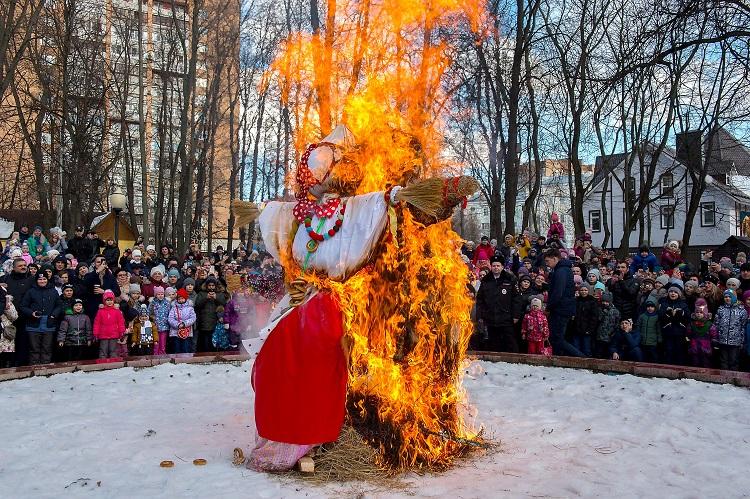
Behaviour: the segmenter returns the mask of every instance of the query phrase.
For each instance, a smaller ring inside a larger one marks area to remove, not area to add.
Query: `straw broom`
[[[396,193],[395,199],[409,204],[428,215],[436,217],[447,207],[451,207],[457,205],[463,197],[470,196],[479,190],[479,183],[469,175],[455,178],[443,179],[438,177],[417,181],[403,188]],[[258,218],[261,210],[257,204],[241,200],[233,200],[232,205],[236,225],[240,226],[249,224]]]
[[[235,199],[232,203],[231,207],[235,217],[235,226],[242,226],[247,225],[255,221],[259,216],[261,211],[259,206],[252,202]]]
[[[452,207],[461,202],[462,198],[473,194],[479,190],[479,184],[474,178],[467,176],[446,179],[438,178],[432,178],[418,181],[398,191],[395,196],[396,200],[406,202],[428,215],[436,217],[447,207]]]

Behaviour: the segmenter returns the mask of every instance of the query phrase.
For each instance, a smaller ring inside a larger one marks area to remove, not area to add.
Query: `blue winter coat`
[[[555,315],[565,317],[570,317],[574,316],[576,312],[575,287],[571,262],[567,259],[560,259],[550,275],[549,290],[547,307],[551,315]]]
[[[638,269],[642,269],[653,272],[655,267],[658,266],[658,261],[656,257],[653,253],[649,252],[646,258],[642,257],[640,253],[636,253],[634,256],[631,264],[629,270],[632,275],[635,275]]]
[[[610,354],[618,353],[619,359],[642,362],[642,353],[640,347],[640,332],[636,329],[634,329],[629,333],[624,332],[619,326],[615,331],[610,343]]]
[[[165,298],[161,300],[154,298],[149,305],[149,315],[154,318],[157,331],[162,332],[167,332],[171,329],[168,322],[171,303]]]

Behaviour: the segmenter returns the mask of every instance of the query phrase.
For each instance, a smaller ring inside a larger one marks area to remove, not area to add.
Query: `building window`
[[[601,210],[589,210],[589,226],[592,232],[601,232]]]
[[[482,230],[486,230],[485,231],[490,229],[490,224],[488,223],[482,223],[481,226]]]
[[[660,177],[660,193],[662,197],[668,197],[670,198],[674,196],[673,176],[670,172],[669,174],[665,174]]]
[[[635,202],[636,196],[636,179],[634,176],[630,176],[628,182],[627,181],[627,186],[629,194],[629,200],[631,204]]]
[[[660,208],[661,229],[672,229],[675,227],[674,222],[675,222],[674,217],[675,206],[667,205]]]
[[[701,227],[711,227],[715,226],[716,222],[715,218],[716,218],[715,202],[702,202],[701,205]]]

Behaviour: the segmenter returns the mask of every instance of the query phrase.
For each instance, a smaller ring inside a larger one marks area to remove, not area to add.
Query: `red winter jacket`
[[[522,324],[522,333],[530,342],[543,341],[549,337],[549,329],[547,317],[545,315],[540,309],[533,309],[524,316]]]
[[[126,330],[124,318],[122,312],[115,306],[109,307],[105,306],[99,309],[94,321],[93,330],[94,337],[99,340],[106,339],[119,339],[125,334]]]

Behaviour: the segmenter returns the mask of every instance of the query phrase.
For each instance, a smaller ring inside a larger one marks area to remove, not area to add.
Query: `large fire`
[[[379,451],[383,464],[396,468],[444,468],[469,445],[476,432],[462,421],[461,406],[467,402],[461,388],[460,369],[472,330],[470,316],[471,301],[465,286],[466,269],[456,250],[460,241],[447,220],[431,225],[422,224],[408,209],[392,212],[391,227],[372,264],[342,283],[307,275],[320,288],[331,289],[342,305],[347,335],[353,340],[347,406],[350,423]],[[334,172],[337,177],[355,184],[354,194],[385,190],[392,184],[404,185],[414,179],[457,174],[461,168],[440,158],[443,148],[442,119],[447,107],[446,81],[452,48],[451,35],[461,24],[476,30],[483,18],[482,2],[475,0],[400,0],[340,2],[329,0],[325,32],[293,35],[284,43],[267,80],[277,82],[296,122],[296,151],[328,133],[335,123],[346,123],[357,138],[358,146]],[[291,262],[284,262],[290,281],[301,275],[301,270]]]

